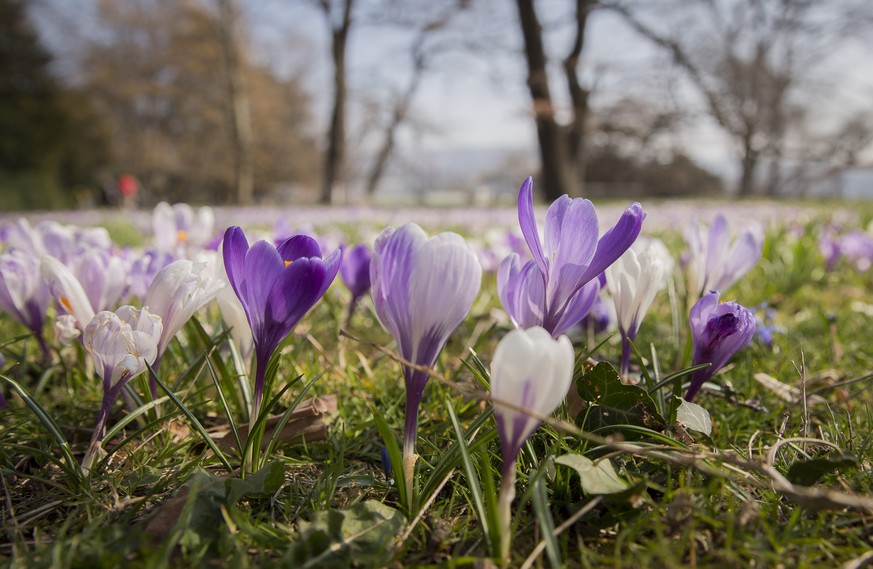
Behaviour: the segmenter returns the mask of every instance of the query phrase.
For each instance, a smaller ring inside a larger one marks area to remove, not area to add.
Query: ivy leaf
[[[341,568],[362,567],[386,567],[394,554],[394,548],[385,544],[393,544],[395,538],[405,525],[405,516],[399,511],[374,499],[353,505],[349,510],[333,510],[316,512],[311,522],[301,522],[299,526],[300,538],[291,549],[289,561],[293,567]]]
[[[281,463],[276,461],[270,463],[255,473],[244,479],[234,478],[225,481],[226,491],[226,502],[231,505],[235,504],[242,498],[248,496],[266,496],[274,493],[280,488],[284,481],[284,469]]]
[[[839,451],[820,457],[804,461],[795,462],[790,468],[786,476],[791,483],[803,486],[810,486],[814,484],[823,476],[832,472],[844,469],[857,467],[859,463],[858,458],[852,454],[844,451]]]
[[[594,430],[606,426],[628,424],[650,428],[662,426],[666,423],[658,412],[654,401],[648,393],[639,386],[623,384],[617,371],[607,362],[599,362],[596,366],[576,379],[576,386],[579,396],[589,403],[589,407],[581,411],[576,419],[577,424],[588,430]]]

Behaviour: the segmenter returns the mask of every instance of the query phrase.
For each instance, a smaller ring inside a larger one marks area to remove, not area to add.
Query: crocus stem
[[[36,338],[39,345],[41,349],[43,356],[43,361],[47,363],[51,361],[51,354],[50,349],[43,336],[41,331],[36,333]]]
[[[350,327],[351,321],[358,302],[358,297],[353,297],[350,301],[347,307],[347,311],[344,323],[343,328],[348,330]]]
[[[500,548],[499,552],[501,561],[504,566],[509,562],[509,555],[511,539],[511,505],[515,497],[516,467],[516,462],[514,461],[504,465],[501,489],[498,499],[498,513],[500,544]]]
[[[248,448],[246,455],[247,472],[254,472],[257,468],[256,462],[259,460],[260,449],[261,429],[255,430],[255,425],[258,420],[263,397],[267,361],[259,357],[256,360],[255,383],[252,398],[252,406],[250,411],[248,436],[251,444],[247,444]]]
[[[92,434],[91,442],[83,460],[81,465],[83,473],[88,474],[93,466],[94,461],[101,446],[103,438],[105,434],[105,429],[112,404],[117,395],[117,389],[111,389],[105,390],[97,423]]]
[[[622,349],[620,367],[620,375],[623,377],[627,377],[629,370],[629,366],[631,351],[631,347],[629,339],[626,335],[622,334]]]
[[[417,418],[419,401],[411,401],[407,396],[402,461],[403,474],[405,482],[407,507],[411,509],[413,506],[414,492],[414,480],[415,466],[418,456],[416,452],[417,426],[418,422]]]
[[[158,388],[157,383],[152,375],[149,375],[149,387],[151,395],[153,401],[158,398]],[[158,355],[152,364],[152,368],[156,374],[159,369],[161,361],[162,354],[158,354]]]

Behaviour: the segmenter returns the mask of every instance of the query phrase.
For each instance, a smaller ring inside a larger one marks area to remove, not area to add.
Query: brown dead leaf
[[[279,435],[279,441],[283,444],[296,444],[305,441],[310,442],[323,440],[327,439],[327,430],[324,416],[337,412],[337,399],[335,395],[329,395],[314,398],[301,402],[292,414]],[[236,441],[228,425],[223,425],[210,429],[209,434],[214,438],[217,445],[222,451],[227,451],[236,447]],[[263,449],[273,439],[275,430],[282,418],[281,414],[271,417],[267,420],[262,443]],[[238,433],[242,443],[245,444],[249,430],[248,424],[242,424],[237,426]]]
[[[784,383],[777,379],[765,373],[755,373],[753,377],[757,381],[763,386],[780,398],[791,403],[797,403],[801,401],[803,397],[803,391],[797,387]],[[807,395],[807,402],[814,405],[826,403],[825,399],[817,395]]]

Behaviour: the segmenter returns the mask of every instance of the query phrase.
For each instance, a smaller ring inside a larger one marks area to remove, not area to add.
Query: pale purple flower
[[[580,198],[571,199],[564,194],[549,207],[546,218],[544,240],[540,240],[533,208],[532,179],[528,178],[520,188],[518,200],[518,214],[521,231],[534,259],[522,265],[520,257],[513,253],[502,262],[498,272],[498,292],[505,309],[517,327],[541,326],[556,337],[583,318],[595,301],[599,287],[597,277],[633,244],[640,232],[645,215],[639,203],[635,203],[625,210],[616,225],[598,239],[599,227],[595,208],[590,201]]]
[[[39,258],[17,250],[13,250],[0,255],[0,308],[33,332],[46,358],[49,352],[43,336],[43,323],[51,298],[48,288],[41,275]]]
[[[521,447],[542,422],[542,417],[548,416],[560,405],[572,383],[574,356],[572,345],[565,335],[553,340],[551,333],[540,327],[534,327],[527,330],[517,329],[510,332],[499,342],[495,350],[491,366],[491,393],[495,419],[503,458],[501,490],[498,501],[498,517],[500,525],[501,550],[506,556],[510,541],[511,512],[510,507],[515,495],[515,466]]]
[[[128,270],[129,280],[129,293],[139,299],[143,300],[157,272],[177,259],[175,253],[151,249],[146,251],[142,255],[130,259],[130,266]]]
[[[717,214],[705,235],[701,226],[695,223],[686,230],[686,239],[688,246],[686,261],[686,269],[688,276],[688,293],[691,298],[697,299],[706,291],[714,290],[725,291],[731,287],[759,261],[763,247],[763,240],[755,231],[747,230],[731,243],[730,232],[727,221],[723,215]]]
[[[839,255],[855,266],[858,271],[867,271],[873,264],[873,236],[861,230],[855,230],[839,237],[837,241],[837,246],[839,251]]]
[[[377,238],[370,266],[371,293],[378,318],[394,338],[402,357],[410,362],[427,367],[433,366],[449,337],[467,315],[480,288],[482,269],[474,253],[459,235],[448,232],[429,238],[421,228],[414,224],[407,224],[398,229],[388,228]],[[404,436],[404,460],[415,453],[418,410],[429,375],[425,372],[403,366],[406,389],[406,412]]]
[[[160,317],[163,323],[163,330],[159,339],[154,367],[158,368],[161,360],[171,340],[198,310],[212,300],[225,283],[221,280],[215,278],[207,268],[207,264],[200,262],[196,263],[187,259],[180,259],[166,266],[156,274],[146,294],[144,305],[151,313]],[[150,387],[153,398],[157,396],[157,384],[150,377]]]
[[[685,396],[685,401],[691,401],[703,384],[722,368],[735,353],[750,343],[756,331],[756,320],[754,314],[746,308],[734,302],[719,303],[719,292],[712,291],[701,298],[690,310],[690,320],[693,357],[692,366],[707,363],[712,364],[691,374],[690,385]]]
[[[131,306],[123,306],[115,312],[105,311],[97,313],[86,326],[83,335],[83,345],[93,359],[95,370],[102,380],[104,393],[98,421],[92,436],[91,444],[82,463],[83,470],[89,471],[101,445],[110,409],[125,384],[147,370],[147,364],[153,363],[157,355],[157,344],[163,328],[160,317],[149,313],[147,308],[139,310]]]
[[[170,251],[184,257],[193,255],[200,250],[213,235],[214,223],[214,213],[210,207],[202,207],[195,211],[192,207],[184,203],[178,203],[172,206],[165,202],[161,202],[154,208],[152,221],[156,247],[161,251]]]

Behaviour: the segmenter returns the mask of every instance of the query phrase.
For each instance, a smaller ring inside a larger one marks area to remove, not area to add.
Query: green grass
[[[0,461],[3,488],[1,557],[14,567],[263,567],[482,567],[490,553],[482,522],[499,481],[500,451],[488,405],[473,395],[488,376],[468,349],[473,348],[486,368],[496,343],[509,329],[491,314],[500,310],[492,278],[488,278],[471,314],[446,346],[437,370],[449,382],[430,381],[420,413],[418,500],[409,510],[413,526],[402,512],[400,494],[382,470],[383,439],[374,416],[376,410],[397,437],[403,425],[404,395],[400,365],[376,346],[394,347],[366,301],[361,304],[349,331],[363,342],[338,334],[347,295],[338,283],[297,327],[280,358],[275,390],[300,375],[278,405],[288,408],[312,379],[311,395],[337,395],[340,411],[329,418],[328,440],[282,446],[264,459],[265,469],[241,480],[238,453],[224,452],[227,468],[178,406],[167,400],[128,423],[105,445],[112,453],[88,479],[70,475],[58,440],[18,395],[3,387],[11,402],[0,418]],[[779,230],[770,232],[763,261],[723,298],[754,306],[766,301],[776,312],[775,323],[784,330],[769,348],[757,342],[738,355],[716,382],[729,387],[722,394],[704,393],[696,400],[713,414],[712,437],[660,426],[656,437],[623,431],[607,441],[578,431],[564,407],[533,437],[519,460],[510,567],[520,567],[536,548],[533,566],[604,567],[834,567],[863,556],[872,546],[867,511],[849,508],[824,490],[850,495],[873,496],[872,380],[831,386],[873,372],[873,344],[870,340],[873,276],[843,264],[833,273],[825,272],[816,246],[818,223],[799,239]],[[207,335],[192,322],[178,338],[161,366],[160,378],[204,429],[246,421],[231,356],[212,309],[197,316]],[[99,382],[88,372],[84,350],[75,346],[56,352],[50,365],[42,365],[34,340],[25,336],[0,347],[8,363],[1,372],[18,383],[46,411],[78,460],[87,447],[101,397]],[[666,294],[661,295],[645,321],[636,346],[649,361],[655,351],[663,376],[679,369],[688,318],[681,312],[678,330]],[[804,441],[780,445],[767,472],[769,451],[782,440],[795,437],[826,440],[855,458],[855,464],[827,472],[812,485],[816,500],[802,499],[806,488],[780,487],[773,476],[786,476],[793,465],[829,454],[831,447]],[[569,453],[608,457],[634,490],[619,497],[585,495],[578,474],[552,460]],[[753,379],[760,372],[824,397],[821,404],[788,403]],[[613,338],[592,354],[597,360],[617,361],[619,346]],[[14,338],[23,331],[4,318],[0,338]],[[121,400],[114,406],[110,427],[128,414]],[[574,341],[578,353],[587,353],[585,342]],[[544,540],[543,528],[561,528]],[[142,393],[142,382],[134,380],[131,388]],[[587,506],[575,522],[561,527]]]

